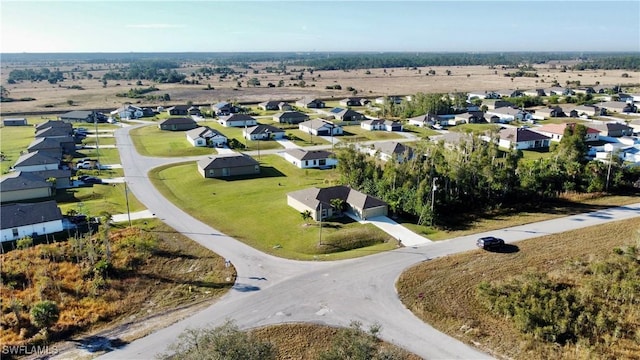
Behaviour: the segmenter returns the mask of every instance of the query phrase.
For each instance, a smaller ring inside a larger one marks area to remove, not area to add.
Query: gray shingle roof
[[[269,125],[260,124],[255,126],[249,127],[246,130],[248,134],[253,134],[280,133],[284,133],[285,131],[279,128]]]
[[[331,207],[331,200],[338,198],[353,206],[363,209],[373,208],[386,205],[386,203],[381,200],[363,193],[362,193],[347,186],[340,185],[326,188],[309,188],[289,193],[287,195],[308,206],[311,208],[319,210],[321,202],[323,207],[327,208]]]
[[[59,164],[60,160],[49,156],[44,154],[39,151],[36,151],[31,153],[25,154],[19,157],[14,166],[30,166],[34,165],[55,164]]]
[[[51,184],[45,181],[42,177],[29,172],[16,171],[7,175],[0,180],[0,191],[4,192],[8,191],[25,190],[42,188],[51,187]]]
[[[499,135],[501,139],[508,140],[514,142],[532,141],[541,140],[547,140],[551,138],[544,135],[530,130],[526,128],[504,128],[499,131]]]
[[[196,122],[193,119],[189,118],[169,118],[159,123],[162,125],[169,125],[188,124],[194,124],[195,126]]]
[[[284,152],[288,154],[299,160],[312,160],[325,159],[330,157],[333,153],[328,151],[322,150],[307,150],[296,148],[298,149],[289,149]]]
[[[207,126],[203,126],[205,127],[200,127],[193,129],[187,131],[186,134],[189,138],[194,139],[199,137],[208,138],[218,136],[224,136],[223,134],[218,131]]]
[[[259,162],[249,156],[245,154],[233,153],[235,154],[222,154],[208,157],[197,162],[199,167],[205,170],[248,166],[259,165]]]
[[[62,220],[62,214],[55,201],[49,201],[34,203],[24,203],[2,204],[0,208],[0,224],[2,229],[9,229],[29,225],[58,220]]]
[[[397,154],[402,154],[406,152],[404,151],[409,151],[409,156],[411,156],[413,149],[410,147],[398,142],[389,142],[374,143],[374,148],[382,153],[390,155]]]

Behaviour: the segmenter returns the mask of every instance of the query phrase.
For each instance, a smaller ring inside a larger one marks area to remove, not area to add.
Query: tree
[[[160,358],[167,359],[171,359],[198,360],[202,359],[221,360],[263,360],[276,359],[277,351],[274,345],[268,342],[264,342],[247,333],[240,331],[238,327],[232,322],[229,321],[218,327],[211,329],[189,329],[184,332],[178,337],[178,341],[168,347],[174,354],[163,354]]]
[[[26,249],[32,246],[33,244],[33,240],[30,236],[26,236],[17,240],[17,241],[16,245],[18,249]]]
[[[49,327],[57,322],[60,314],[59,309],[56,303],[52,301],[48,300],[44,300],[36,303],[31,307],[30,312],[30,318],[33,325],[39,328],[44,332],[46,337],[47,332]]]
[[[260,82],[258,78],[254,77],[247,81],[247,85],[254,86],[254,87],[259,86],[260,86]]]
[[[303,220],[307,225],[312,216],[312,215],[310,211],[308,210],[306,210],[300,213]]]
[[[345,202],[343,199],[337,198],[335,198],[330,200],[330,203],[337,215],[341,215],[341,214],[344,209]]]
[[[9,99],[9,97],[10,91],[5,87],[0,85],[0,99],[4,100],[5,99]]]

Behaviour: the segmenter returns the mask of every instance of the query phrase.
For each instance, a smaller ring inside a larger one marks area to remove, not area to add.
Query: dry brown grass
[[[580,80],[582,85],[593,85],[597,82],[604,85],[631,84],[640,84],[640,73],[625,70],[587,71],[568,71],[563,73],[555,69],[550,69],[545,65],[537,65],[539,78],[517,78],[513,80],[503,74],[513,70],[493,70],[485,66],[457,66],[423,67],[415,70],[403,68],[381,69],[368,69],[372,73],[367,75],[365,69],[346,71],[316,71],[312,74],[306,72],[304,78],[307,86],[303,88],[294,85],[298,81],[288,80],[292,75],[279,75],[262,71],[257,74],[248,74],[240,80],[244,81],[241,88],[236,88],[238,82],[230,77],[221,81],[216,75],[198,85],[159,84],[143,81],[143,86],[136,86],[136,81],[109,80],[106,89],[99,78],[105,71],[105,65],[93,64],[99,70],[89,71],[93,79],[68,79],[58,84],[24,82],[16,84],[3,84],[10,92],[10,97],[18,99],[31,96],[36,101],[2,103],[2,114],[51,110],[56,111],[67,111],[75,109],[114,109],[126,102],[139,103],[137,99],[115,97],[116,93],[125,92],[134,87],[146,87],[153,85],[160,89],[155,94],[171,94],[170,104],[183,104],[190,100],[195,104],[211,104],[219,101],[232,100],[250,103],[279,99],[294,100],[307,96],[338,100],[351,95],[345,88],[352,87],[357,90],[359,96],[372,97],[388,95],[403,95],[419,93],[512,89],[526,89],[550,87],[553,80],[557,80],[562,86],[568,81]],[[3,64],[1,71],[4,79],[11,70],[21,66],[12,64]],[[247,87],[246,81],[252,77],[257,77],[261,83],[261,87]],[[285,87],[267,88],[269,82],[277,84],[280,79],[285,81]],[[139,104],[143,106],[167,105],[160,102],[147,102],[143,100]],[[188,74],[201,65],[177,69]],[[340,84],[343,90],[326,90],[326,86]],[[436,75],[425,76],[430,69],[436,70]],[[70,71],[73,66],[62,66],[61,71]],[[630,73],[631,78],[623,79],[621,73]],[[80,85],[84,90],[69,89],[74,85]],[[77,65],[82,69],[88,69],[88,64]],[[204,90],[209,83],[215,90]],[[74,100],[74,106],[67,105],[67,100]],[[256,64],[258,70],[268,64]],[[450,77],[445,74],[446,70],[452,71]],[[76,71],[78,77],[81,71]]]
[[[276,345],[278,352],[278,359],[317,359],[320,354],[326,351],[331,347],[331,343],[333,339],[337,334],[339,329],[333,327],[310,324],[281,324],[283,325],[270,326],[252,330],[252,334],[263,341],[268,341]],[[422,358],[412,354],[405,353],[404,359],[409,360],[418,360]],[[394,346],[384,342],[383,347],[393,348]]]
[[[612,346],[609,354],[593,354],[587,349],[581,349],[568,345],[563,348],[548,344],[528,342],[509,320],[492,316],[476,299],[476,288],[481,281],[498,281],[531,271],[546,273],[560,271],[567,261],[574,259],[598,259],[608,256],[616,246],[632,245],[640,225],[640,218],[628,220],[522,241],[515,244],[519,251],[510,253],[495,253],[478,250],[422,263],[413,267],[402,274],[397,284],[399,294],[404,304],[416,315],[436,328],[467,343],[471,343],[499,357],[519,359],[562,359],[614,357],[631,359],[640,357],[640,345],[622,341]]]
[[[28,317],[28,309],[34,302],[44,299],[54,300],[60,308],[60,319],[51,329],[52,339],[68,338],[82,331],[94,331],[103,330],[124,319],[144,318],[177,308],[215,300],[231,287],[235,276],[232,269],[226,269],[222,258],[197,244],[158,221],[148,221],[145,232],[158,237],[158,245],[153,256],[138,259],[139,265],[134,269],[125,269],[123,264],[140,254],[131,253],[122,243],[132,236],[144,236],[135,228],[113,230],[111,238],[112,260],[117,270],[108,277],[103,286],[95,288],[96,281],[84,258],[78,263],[70,241],[36,246],[25,250],[14,250],[0,256],[2,264],[2,282],[0,295],[2,300],[0,319],[1,330],[0,341],[4,344],[27,344],[37,339],[36,329],[31,326]],[[19,301],[24,307],[17,321],[10,306],[12,300]],[[56,258],[55,262],[50,260],[52,256]]]

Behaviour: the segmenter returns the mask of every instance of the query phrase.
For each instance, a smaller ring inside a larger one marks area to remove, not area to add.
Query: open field
[[[69,210],[75,210],[79,213],[91,216],[100,216],[103,211],[113,215],[127,213],[127,208],[125,192],[125,186],[122,182],[115,184],[94,184],[93,186],[59,190],[56,195],[55,198],[63,214],[67,214]],[[128,194],[128,200],[130,212],[134,212],[147,209],[132,194]]]
[[[510,246],[515,250],[502,253],[477,250],[420,263],[404,272],[399,279],[397,285],[399,295],[404,304],[416,315],[439,330],[491,353],[496,357],[518,359],[568,359],[615,358],[637,359],[640,352],[638,344],[626,340],[612,342],[608,354],[594,353],[587,347],[561,346],[528,340],[517,331],[511,320],[501,316],[494,316],[479,303],[476,296],[477,285],[482,281],[497,281],[509,279],[516,275],[531,272],[559,274],[569,262],[600,259],[612,253],[615,246],[634,246],[640,227],[638,218],[522,241]]]
[[[485,66],[448,66],[418,68],[366,69],[346,71],[317,71],[305,75],[306,86],[302,88],[293,84],[286,75],[267,73],[256,64],[261,87],[246,86],[248,76],[239,79],[244,84],[237,89],[237,81],[230,78],[220,80],[216,75],[198,85],[158,84],[143,81],[143,85],[136,85],[134,80],[109,81],[105,88],[99,78],[106,72],[108,64],[90,64],[95,70],[89,70],[89,64],[82,64],[75,73],[76,80],[68,79],[58,84],[23,82],[15,84],[3,84],[10,92],[10,97],[17,99],[31,97],[37,100],[2,103],[2,115],[10,113],[16,114],[35,111],[68,111],[78,109],[115,109],[128,102],[143,106],[182,104],[191,101],[195,104],[209,105],[221,101],[235,101],[253,103],[270,100],[283,100],[294,101],[306,96],[316,97],[336,101],[352,95],[346,87],[354,87],[358,92],[358,96],[373,97],[392,95],[406,95],[419,93],[512,89],[527,89],[547,87],[556,79],[562,86],[568,81],[580,80],[582,86],[593,85],[598,81],[601,85],[640,84],[640,73],[626,70],[588,71],[573,71],[561,72],[557,69],[551,69],[545,64],[535,66],[540,77],[519,77],[511,79],[503,74],[513,70],[492,70]],[[116,97],[117,93],[125,92],[134,87],[147,87],[152,85],[160,89],[153,94],[169,93],[171,100],[167,102],[149,102],[144,100]],[[1,64],[3,77],[19,65],[11,64]],[[285,79],[285,87],[267,87],[268,82],[277,83]],[[190,68],[182,68],[177,71],[190,73],[199,66],[195,64]],[[79,73],[86,69],[93,79],[82,78]],[[324,87],[340,84],[343,90],[329,90]],[[60,71],[71,71],[72,66],[64,67]],[[436,74],[427,76],[428,70],[435,70]],[[631,78],[624,79],[621,75],[626,72]],[[209,83],[215,90],[205,90]],[[452,71],[450,76],[445,75],[446,70]],[[72,100],[74,105],[68,105],[68,100]],[[73,89],[73,85],[84,90]]]
[[[149,175],[155,186],[170,200],[193,216],[226,234],[235,238],[261,251],[281,257],[305,260],[319,259],[330,260],[360,256],[396,248],[396,241],[389,241],[354,250],[323,254],[324,250],[319,245],[321,235],[325,243],[338,234],[354,232],[361,232],[369,238],[391,238],[371,224],[361,225],[345,217],[334,221],[324,221],[322,229],[313,221],[308,226],[303,220],[299,212],[287,205],[286,193],[313,186],[326,186],[332,184],[337,174],[334,170],[298,169],[277,155],[270,155],[261,157],[261,177],[223,180],[219,179],[204,179],[197,171],[195,162],[163,167],[153,170]]]

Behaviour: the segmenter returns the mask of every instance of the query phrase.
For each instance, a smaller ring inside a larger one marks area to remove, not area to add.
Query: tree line
[[[143,61],[137,61],[130,64],[125,68],[118,70],[112,70],[103,75],[102,80],[149,80],[161,83],[178,83],[187,78],[185,74],[178,73],[175,69],[181,67],[178,62],[166,60],[147,60]]]
[[[420,225],[431,224],[444,225],[449,215],[469,214],[476,211],[556,199],[564,192],[616,192],[633,186],[640,176],[640,170],[624,167],[617,156],[613,156],[611,164],[587,160],[588,147],[585,143],[586,128],[578,123],[574,128],[568,126],[560,143],[551,147],[551,156],[534,160],[524,160],[522,151],[514,149],[502,150],[497,145],[498,135],[494,132],[488,135],[492,141],[486,141],[475,135],[470,134],[453,149],[443,142],[421,142],[411,151],[407,151],[400,158],[381,163],[350,146],[340,148],[335,152],[338,162],[337,169],[343,183],[387,202],[391,212],[416,219]]]
[[[41,68],[39,69],[20,69],[12,70],[9,74],[7,81],[10,85],[20,81],[47,81],[52,84],[65,80],[62,72],[58,70],[53,70],[53,71],[48,68]]]

